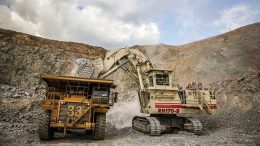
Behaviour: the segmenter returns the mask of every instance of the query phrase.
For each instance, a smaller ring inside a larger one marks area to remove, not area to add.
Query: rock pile
[[[210,118],[207,125],[210,128],[231,128],[235,129],[240,132],[250,134],[260,134],[260,93],[260,73],[256,72],[252,73],[248,72],[248,73],[239,74],[228,80],[216,82],[212,86],[216,93],[218,101],[219,109],[218,114]]]

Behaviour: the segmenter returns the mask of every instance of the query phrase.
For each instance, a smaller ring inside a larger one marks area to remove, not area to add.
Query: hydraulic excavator
[[[217,111],[217,104],[214,92],[208,89],[203,87],[201,83],[195,83],[189,84],[186,88],[182,88],[175,82],[172,70],[158,69],[154,66],[147,56],[146,56],[136,48],[124,48],[109,52],[108,51],[103,63],[104,67],[103,71],[99,74],[98,79],[104,79],[120,68],[126,71],[137,81],[139,90],[138,92],[141,109],[141,113],[148,114],[150,116],[137,116],[132,119],[132,127],[137,130],[154,136],[167,132],[177,132],[181,130],[186,130],[198,135],[202,134],[203,130],[203,125],[201,121],[195,118],[191,117],[191,115],[213,114]]]

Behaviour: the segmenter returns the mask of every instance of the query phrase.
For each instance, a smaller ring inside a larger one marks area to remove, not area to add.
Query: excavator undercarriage
[[[152,136],[158,136],[164,133],[176,133],[180,131],[185,130],[193,133],[196,135],[201,135],[203,131],[203,126],[201,122],[198,119],[190,117],[182,117],[174,115],[175,116],[161,115],[150,115],[152,116],[147,116],[141,117],[137,116],[133,118],[132,122],[132,126],[134,129],[144,133],[146,133]]]

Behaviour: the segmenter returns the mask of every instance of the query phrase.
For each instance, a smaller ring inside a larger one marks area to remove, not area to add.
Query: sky
[[[233,30],[239,27],[257,22],[260,22],[260,0],[0,0],[0,28],[9,29],[26,33],[46,38],[58,40],[85,43],[90,45],[99,46],[109,49],[135,45],[160,44],[179,45],[199,40]]]

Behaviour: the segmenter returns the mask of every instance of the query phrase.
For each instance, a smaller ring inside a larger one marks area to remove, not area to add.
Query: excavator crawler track
[[[185,130],[193,132],[195,135],[201,135],[203,132],[203,125],[198,119],[190,117],[186,118],[184,119],[186,119],[186,123],[184,124],[184,128]]]
[[[161,125],[160,121],[171,120],[169,119],[162,119],[160,116],[160,118],[148,116],[149,117],[141,117],[137,116],[133,118],[132,123],[132,127],[136,130],[146,133],[152,136],[158,136],[165,132],[166,131],[165,127],[173,127],[173,128],[177,126],[177,127],[180,126],[179,128],[180,128],[193,133],[196,135],[201,135],[203,132],[203,125],[198,119],[190,117],[178,117],[179,118],[183,118],[183,123],[179,125]],[[177,118],[177,117],[173,117],[172,121],[173,120]]]
[[[149,133],[149,135],[153,136],[157,136],[161,135],[161,126],[159,120],[155,117],[139,117],[137,116],[133,118],[132,123],[132,127],[136,130],[140,131],[144,133]]]

